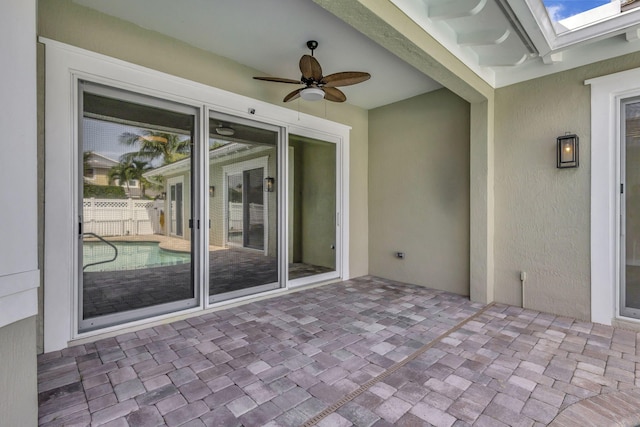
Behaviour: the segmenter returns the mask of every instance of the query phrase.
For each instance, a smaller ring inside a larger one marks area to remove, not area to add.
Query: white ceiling
[[[259,74],[296,79],[300,77],[298,63],[300,56],[308,52],[306,45],[307,40],[318,40],[319,46],[315,53],[325,75],[342,71],[366,71],[373,76],[368,82],[343,88],[349,103],[367,109],[373,108],[437,89],[441,86],[310,0],[73,0],[78,4],[91,8],[228,58],[260,71]],[[555,35],[541,0],[390,0],[402,11],[492,86],[499,87],[620,55],[640,50],[640,9],[626,12],[615,18],[590,27]],[[262,84],[281,85],[283,97],[293,89],[292,85],[264,82]]]
[[[125,20],[147,29],[159,32],[197,47],[231,59],[262,72],[258,74],[296,79],[300,78],[299,62],[301,55],[310,53],[305,44],[309,39],[320,42],[314,54],[322,66],[324,75],[344,71],[368,71],[372,76],[369,81],[340,89],[346,94],[348,103],[367,109],[373,108],[437,89],[441,86],[411,66],[407,64],[310,0],[108,0],[73,0],[77,3]],[[261,82],[266,85],[281,85],[283,97],[297,87],[289,84]]]

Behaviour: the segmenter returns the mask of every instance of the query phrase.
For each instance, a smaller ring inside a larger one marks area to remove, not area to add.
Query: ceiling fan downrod
[[[314,40],[311,40],[306,43],[307,47],[311,50],[311,56],[314,56],[314,51],[318,46],[318,42]]]

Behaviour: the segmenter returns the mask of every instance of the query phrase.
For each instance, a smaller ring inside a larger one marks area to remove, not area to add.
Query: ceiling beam
[[[470,103],[481,102],[488,100],[493,101],[494,91],[492,87],[393,4],[387,0],[344,0],[337,2],[333,0],[313,0],[313,1],[397,56]]]
[[[510,36],[510,30],[507,27],[503,30],[487,30],[477,31],[460,34],[457,37],[457,44],[461,46],[480,46],[497,45],[502,43]]]
[[[487,0],[450,0],[446,2],[433,5],[428,5],[428,15],[431,20],[443,20],[452,19],[476,15],[485,7]]]
[[[525,62],[529,55],[525,53],[519,56],[499,54],[485,54],[479,55],[478,59],[479,65],[488,67],[499,66],[511,67],[519,65]]]

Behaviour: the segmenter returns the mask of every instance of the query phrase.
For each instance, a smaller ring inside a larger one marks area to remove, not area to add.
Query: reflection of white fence
[[[243,203],[229,203],[229,230],[238,231],[243,231]],[[264,224],[264,204],[249,203],[249,225],[260,225]]]
[[[160,224],[160,216],[164,206],[164,200],[151,201],[147,200],[119,199],[83,199],[83,232],[90,232],[103,236],[146,235],[162,233],[162,228]]]

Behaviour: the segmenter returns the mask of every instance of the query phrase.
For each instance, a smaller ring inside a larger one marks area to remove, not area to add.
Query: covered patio
[[[638,333],[500,304],[485,305],[445,292],[368,276],[255,302],[40,355],[38,361],[40,425],[179,426],[351,426],[504,426],[638,425],[640,411]]]

